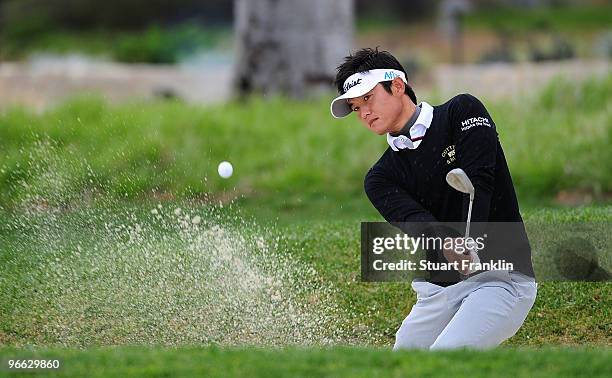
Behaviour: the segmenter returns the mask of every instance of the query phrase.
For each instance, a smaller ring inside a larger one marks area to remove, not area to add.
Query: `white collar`
[[[433,107],[429,104],[425,102],[421,102],[421,111],[414,124],[410,129],[410,139],[408,136],[402,135],[395,137],[388,133],[387,134],[387,142],[394,151],[398,151],[401,149],[416,149],[420,144],[422,139],[430,126],[433,119]]]

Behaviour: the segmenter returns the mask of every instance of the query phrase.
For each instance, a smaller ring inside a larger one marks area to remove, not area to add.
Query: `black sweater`
[[[459,192],[448,185],[445,180],[446,173],[457,166],[464,170],[474,185],[475,191],[472,214],[472,222],[513,222],[512,239],[519,242],[508,248],[498,249],[488,257],[492,260],[501,258],[514,264],[515,269],[530,276],[534,276],[531,264],[531,253],[519,210],[518,202],[504,154],[498,138],[495,124],[484,106],[477,98],[468,94],[461,94],[438,106],[434,106],[432,122],[418,148],[394,151],[389,147],[366,175],[364,185],[367,196],[383,217],[389,222],[465,222],[469,199],[468,195]],[[430,280],[442,282],[457,282],[460,276],[454,272]],[[497,238],[487,240],[487,247],[502,243],[504,237],[498,232]],[[473,236],[485,234],[485,224],[475,224]],[[439,250],[436,258],[428,255],[428,259],[442,260]]]

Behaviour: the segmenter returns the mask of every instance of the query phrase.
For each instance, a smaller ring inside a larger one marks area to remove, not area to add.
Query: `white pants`
[[[412,288],[417,294],[417,301],[397,332],[393,350],[404,348],[414,348],[435,350],[465,347],[483,349],[497,346],[515,334],[522,325],[534,303],[537,291],[537,284],[533,278],[514,271],[488,271],[451,286],[444,287],[420,280],[412,281]]]

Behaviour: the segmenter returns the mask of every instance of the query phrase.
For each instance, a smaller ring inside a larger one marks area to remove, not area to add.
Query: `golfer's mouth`
[[[378,120],[378,118],[376,118],[372,119],[372,120],[368,122],[368,126],[371,128],[374,122]]]

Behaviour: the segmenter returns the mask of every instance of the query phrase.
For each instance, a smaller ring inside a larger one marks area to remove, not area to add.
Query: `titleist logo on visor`
[[[346,92],[353,87],[361,83],[362,79],[360,77],[359,79],[351,81],[352,82],[345,83],[344,88],[343,87],[344,92]]]

